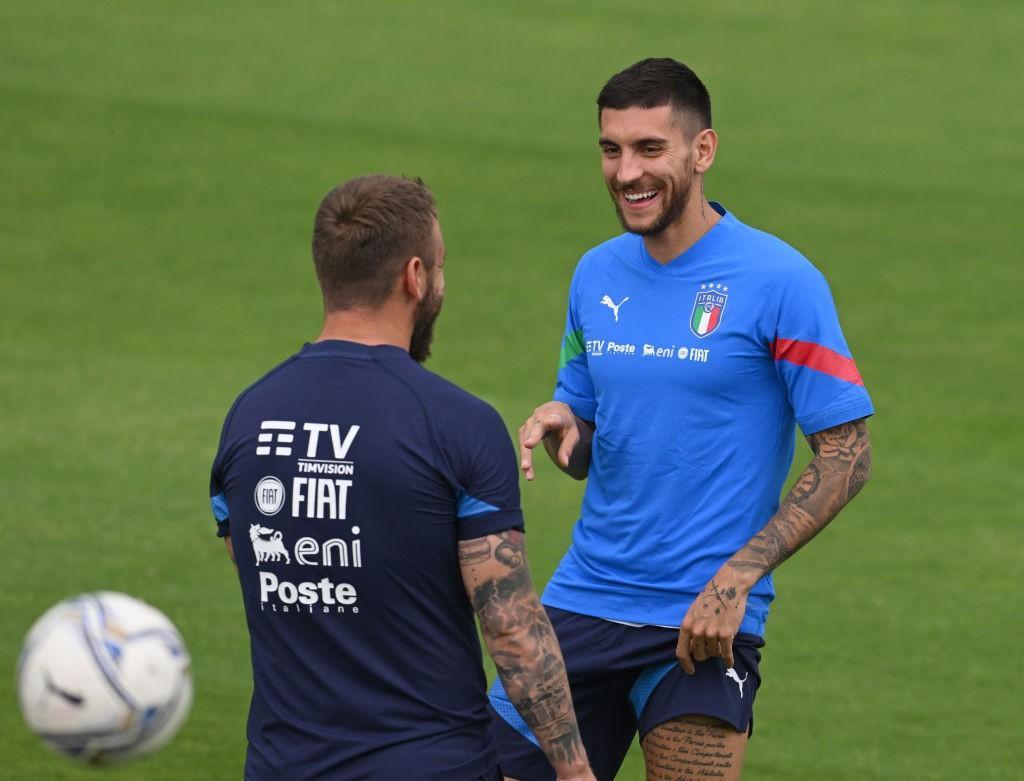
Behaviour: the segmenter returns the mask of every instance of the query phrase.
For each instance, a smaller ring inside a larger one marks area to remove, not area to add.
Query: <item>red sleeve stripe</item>
[[[852,358],[846,357],[832,350],[815,343],[795,340],[778,339],[771,344],[773,357],[777,361],[783,360],[799,366],[804,366],[827,374],[841,380],[863,386],[863,381]]]

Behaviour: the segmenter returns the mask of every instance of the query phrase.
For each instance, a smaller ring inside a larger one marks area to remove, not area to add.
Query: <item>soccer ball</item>
[[[96,764],[123,760],[157,750],[171,739],[187,716],[192,700],[191,660],[179,632],[163,613],[140,600],[115,592],[95,592],[65,600],[49,610],[29,629],[18,664],[17,679],[21,710],[29,727],[53,750],[78,761]]]

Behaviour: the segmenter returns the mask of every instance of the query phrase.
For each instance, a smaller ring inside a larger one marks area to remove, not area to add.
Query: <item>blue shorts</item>
[[[720,719],[740,731],[753,732],[752,702],[760,682],[759,665],[762,638],[741,632],[733,641],[735,667],[727,669],[721,657],[695,663],[696,673],[689,677],[674,656],[679,630],[650,626],[634,627],[545,606],[563,653],[581,735],[597,779],[613,779],[638,731],[641,739],[654,727],[683,715],[702,715]],[[502,773],[524,781],[554,781],[556,775],[539,748],[535,737],[508,699],[499,679],[495,681],[489,693],[493,729],[498,743]]]

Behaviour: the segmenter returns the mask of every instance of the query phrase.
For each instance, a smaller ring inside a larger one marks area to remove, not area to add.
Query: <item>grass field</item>
[[[674,56],[691,64],[710,86],[722,145],[706,190],[748,223],[774,232],[804,251],[829,276],[852,349],[876,404],[873,481],[827,532],[779,571],[746,777],[753,780],[1021,779],[1024,630],[1024,453],[1020,233],[1017,213],[1024,202],[1024,103],[1020,87],[1024,12],[1017,2],[812,2],[633,5],[624,3],[381,3],[13,2],[0,5],[0,483],[3,487],[0,588],[0,779],[82,779],[90,775],[47,754],[20,721],[11,680],[21,639],[34,618],[59,598],[90,589],[119,589],[157,604],[178,623],[193,653],[197,689],[194,713],[172,746],[152,759],[110,773],[112,779],[239,779],[251,676],[237,581],[208,515],[207,478],[223,415],[237,391],[318,332],[319,304],[307,241],[317,201],[337,181],[374,170],[421,175],[438,194],[448,247],[448,293],[430,367],[495,404],[512,430],[552,389],[570,273],[580,253],[618,230],[598,169],[594,97],[609,74],[644,56]],[[581,488],[545,465],[524,492],[534,573],[545,582],[567,544]],[[644,777],[635,747],[619,778]]]

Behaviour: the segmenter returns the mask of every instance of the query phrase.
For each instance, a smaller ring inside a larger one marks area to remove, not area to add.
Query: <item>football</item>
[[[53,750],[72,759],[92,764],[121,761],[158,750],[172,738],[187,717],[193,699],[190,658],[180,633],[163,613],[138,599],[115,592],[86,593],[61,602],[41,616],[28,632],[18,664],[17,681],[21,709],[28,726]]]

